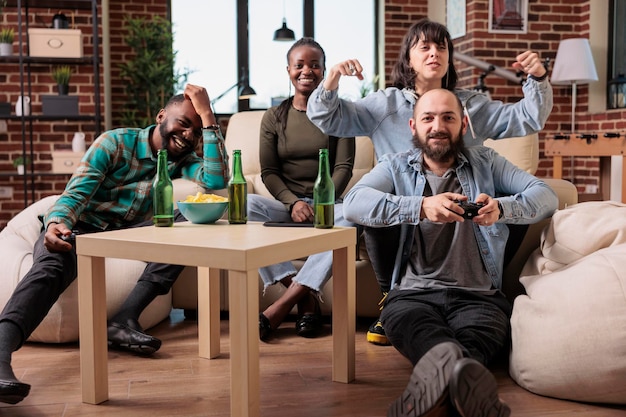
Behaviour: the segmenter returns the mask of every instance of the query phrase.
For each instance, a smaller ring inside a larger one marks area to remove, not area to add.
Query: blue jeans
[[[462,289],[449,288],[445,289],[410,290],[392,290],[389,294],[381,314],[381,318],[387,337],[394,347],[415,365],[423,355],[436,345],[446,341],[458,344],[464,352],[464,356],[473,358],[484,364],[488,364],[508,342],[510,335],[510,324],[511,304],[500,291],[493,295],[486,295]]]
[[[330,279],[332,273],[333,251],[328,251],[309,256],[299,272],[291,262],[284,262],[260,268],[259,272],[265,288],[278,282],[285,278],[295,276],[294,281],[315,291],[319,292],[326,282]],[[256,194],[248,194],[248,221],[277,221],[292,222],[291,215],[283,203],[273,198],[269,198]],[[336,226],[354,227],[354,224],[344,219],[341,203],[335,203],[334,212],[334,221]],[[314,201],[306,198],[302,200],[312,205]]]

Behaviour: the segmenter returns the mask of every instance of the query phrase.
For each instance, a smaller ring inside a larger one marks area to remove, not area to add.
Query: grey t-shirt
[[[492,292],[492,283],[485,269],[473,229],[475,227],[471,220],[449,223],[437,223],[424,219],[416,226],[415,239],[412,249],[412,253],[404,276],[400,284],[400,289],[453,288],[461,288],[485,292]],[[449,169],[441,178],[430,171],[425,172],[427,181],[424,196],[431,196],[446,192],[463,193],[454,169]]]

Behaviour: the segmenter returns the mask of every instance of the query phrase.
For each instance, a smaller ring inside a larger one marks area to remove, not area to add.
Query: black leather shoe
[[[129,319],[124,324],[111,321],[108,324],[107,334],[108,344],[111,348],[128,351],[134,353],[142,355],[149,355],[155,352],[160,348],[161,344],[160,340],[149,335],[144,332],[137,320]]]
[[[321,332],[323,325],[321,310],[317,297],[313,294],[309,293],[308,297],[311,297],[312,300],[314,313],[306,312],[297,320],[295,326],[297,335],[302,337],[311,338],[317,337]],[[310,305],[309,307],[308,306],[310,312]]]
[[[0,361],[0,402],[15,404],[23,400],[29,393],[31,385],[19,382],[13,372],[10,362],[4,361]]]
[[[260,340],[267,342],[272,332],[272,330],[270,322],[268,318],[262,313],[260,313],[259,316],[259,330]]]
[[[30,385],[28,384],[22,383],[16,380],[0,379],[0,402],[11,404],[15,404],[20,402],[29,394],[30,390]]]
[[[309,338],[313,338],[318,336],[321,332],[323,325],[321,314],[316,313],[314,314],[304,314],[301,318],[296,321],[296,332],[298,336]]]

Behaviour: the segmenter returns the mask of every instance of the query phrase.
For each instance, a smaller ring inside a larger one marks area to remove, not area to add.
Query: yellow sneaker
[[[385,331],[381,322],[378,318],[369,328],[367,334],[367,341],[374,344],[378,345],[387,346],[391,344],[386,336]],[[383,292],[383,296],[378,304],[380,308],[378,309],[382,311],[383,306],[387,296],[389,292]]]
[[[367,334],[367,341],[374,344],[378,345],[387,346],[391,344],[386,336],[385,331],[379,319],[377,319],[369,328]]]

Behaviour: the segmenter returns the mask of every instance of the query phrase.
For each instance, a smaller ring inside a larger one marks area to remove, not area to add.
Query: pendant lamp
[[[282,27],[276,30],[274,33],[273,41],[295,41],[295,35],[294,31],[288,28],[287,25],[285,15],[285,4],[284,0],[283,1],[283,16]]]

